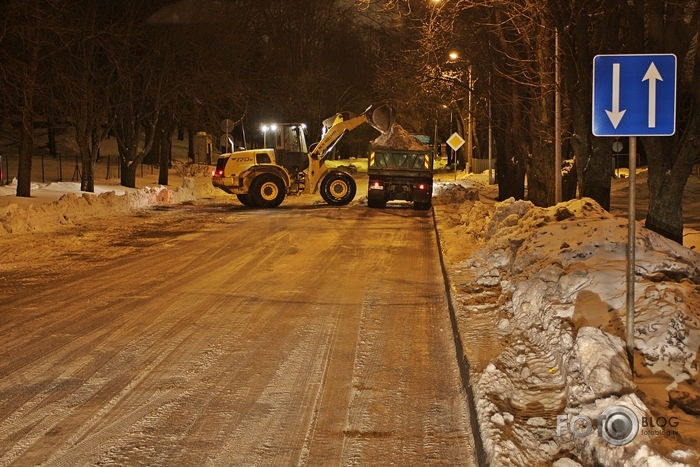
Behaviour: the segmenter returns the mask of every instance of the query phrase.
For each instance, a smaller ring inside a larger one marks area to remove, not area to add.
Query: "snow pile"
[[[441,205],[448,204],[461,204],[467,201],[479,201],[479,189],[466,185],[462,183],[436,182],[433,187],[433,204]]]
[[[414,151],[427,151],[430,149],[428,146],[412,136],[398,124],[393,124],[389,131],[381,135],[371,142],[373,149],[388,149]]]
[[[478,201],[464,201],[454,210],[438,208],[437,215],[451,279],[459,329],[472,370],[471,382],[474,390],[480,427],[489,465],[520,466],[547,464],[560,457],[570,457],[585,465],[628,466],[674,465],[657,455],[659,443],[642,432],[629,444],[620,448],[609,444],[594,431],[586,437],[574,437],[567,431],[557,436],[557,415],[587,415],[593,420],[611,405],[625,405],[635,412],[639,420],[650,415],[650,409],[637,395],[624,344],[627,221],[614,217],[590,199],[573,200],[550,208],[537,208],[529,202],[510,199],[489,209]],[[635,369],[663,379],[668,399],[690,433],[693,410],[700,409],[700,389],[697,384],[700,311],[700,255],[639,226],[637,235],[635,343],[640,352]],[[663,454],[677,461],[699,460],[698,453],[688,451],[693,442],[685,440],[683,449]],[[458,251],[471,248],[469,256],[461,260]],[[468,196],[449,194],[458,203]],[[668,410],[668,401],[661,401],[662,410]]]
[[[107,215],[120,211],[132,211],[156,205],[176,204],[218,194],[216,190],[210,183],[196,184],[194,178],[184,178],[182,186],[172,190],[164,186],[148,187],[137,190],[125,190],[120,193],[96,189],[97,193],[79,192],[79,184],[63,182],[41,186],[37,184],[32,186],[33,191],[41,189],[45,191],[67,191],[59,200],[49,203],[39,203],[30,205],[26,208],[20,208],[16,203],[0,208],[0,235],[13,234],[28,232],[42,232],[51,231],[63,225],[73,225],[83,219]],[[16,180],[10,185],[6,188],[16,190]]]

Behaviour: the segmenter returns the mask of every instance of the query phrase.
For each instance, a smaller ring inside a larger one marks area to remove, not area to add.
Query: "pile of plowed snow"
[[[401,125],[394,123],[390,129],[390,131],[381,135],[371,142],[372,148],[375,149],[388,149],[414,151],[428,151],[430,147],[411,136]]]
[[[208,183],[196,184],[194,178],[185,178],[181,187],[172,190],[163,186],[147,187],[120,195],[113,191],[96,194],[84,192],[69,192],[61,196],[57,202],[31,204],[26,208],[21,208],[16,203],[0,208],[0,235],[53,230],[63,225],[71,225],[83,219],[107,215],[122,211],[132,211],[156,205],[175,204],[217,194],[217,190]]]
[[[636,359],[634,379],[625,352],[625,286],[627,221],[614,217],[590,199],[573,200],[550,208],[539,208],[526,201],[508,200],[489,208],[465,193],[467,189],[451,187],[445,191],[446,205],[436,198],[436,215],[446,256],[460,334],[472,368],[471,377],[483,442],[491,466],[517,466],[548,465],[561,457],[569,458],[553,465],[664,466],[698,463],[700,391],[697,380],[700,337],[700,255],[638,225],[636,273],[635,330]],[[613,446],[599,436],[596,427],[586,436],[574,438],[566,428],[557,435],[557,415],[567,415],[567,422],[582,414],[593,420],[610,406],[623,405],[635,412],[639,420],[661,417],[666,425],[672,418],[676,427],[655,432],[644,426],[628,446]],[[469,250],[469,255],[459,255],[460,250]]]

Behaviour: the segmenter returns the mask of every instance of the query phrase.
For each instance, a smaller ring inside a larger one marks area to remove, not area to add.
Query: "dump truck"
[[[324,164],[333,148],[346,133],[365,123],[384,133],[392,128],[395,117],[395,108],[389,104],[371,105],[359,116],[346,112],[339,113],[323,121],[325,131],[320,141],[310,147],[306,146],[305,125],[298,123],[286,123],[269,126],[270,135],[265,138],[264,148],[222,154],[217,160],[217,164],[212,176],[212,184],[228,193],[236,195],[241,203],[250,207],[271,208],[279,206],[287,195],[294,193],[319,193],[328,204],[338,206],[346,205],[354,199],[356,192],[356,184],[349,170],[342,167],[330,169]]]
[[[413,203],[413,208],[419,210],[429,210],[432,205],[433,177],[433,164],[434,156],[429,147],[411,136],[398,125],[394,125],[390,130],[372,142],[372,151],[369,157],[368,166],[368,194],[367,203],[369,208],[384,208],[390,200],[403,200]]]

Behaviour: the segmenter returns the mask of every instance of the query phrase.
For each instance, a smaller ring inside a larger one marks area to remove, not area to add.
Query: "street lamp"
[[[277,125],[273,124],[271,125],[263,125],[261,128],[264,138],[263,148],[267,148],[266,138],[267,136],[267,132],[270,131],[274,131],[277,129]]]
[[[470,169],[473,169],[473,141],[472,128],[474,124],[472,113],[472,89],[473,85],[472,76],[472,68],[469,62],[467,69],[468,76],[467,87],[468,96],[467,127],[466,133],[467,141],[466,149],[467,151],[465,171],[470,174]],[[450,62],[455,62],[460,59],[459,53],[456,51],[451,51],[448,55]],[[455,154],[455,168],[456,166],[456,156]]]

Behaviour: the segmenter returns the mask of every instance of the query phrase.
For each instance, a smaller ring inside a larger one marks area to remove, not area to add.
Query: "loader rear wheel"
[[[329,205],[341,206],[349,204],[354,199],[356,192],[356,184],[353,178],[349,175],[343,172],[332,172],[325,177],[321,183],[321,196]]]
[[[250,195],[253,202],[256,207],[269,208],[273,208],[279,206],[285,198],[286,192],[285,186],[282,180],[277,176],[270,174],[262,174],[253,180],[251,186]]]
[[[239,194],[237,195],[236,195],[238,199],[244,206],[249,207],[256,207],[256,205],[252,198],[249,194]]]

